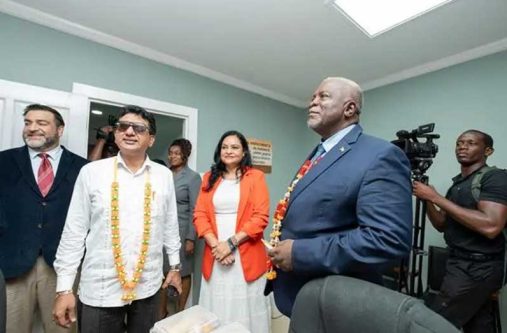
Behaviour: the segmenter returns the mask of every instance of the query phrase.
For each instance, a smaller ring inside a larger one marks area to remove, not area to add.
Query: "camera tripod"
[[[413,226],[413,234],[412,249],[408,258],[402,259],[400,264],[398,278],[398,291],[403,292],[407,294],[418,298],[422,297],[423,291],[422,275],[423,261],[423,257],[428,254],[424,250],[425,231],[426,219],[426,201],[416,198]],[[428,176],[421,174],[414,173],[413,180],[419,181],[425,184],[428,184]]]

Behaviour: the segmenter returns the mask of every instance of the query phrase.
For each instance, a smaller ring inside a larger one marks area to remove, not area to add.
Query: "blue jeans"
[[[93,307],[79,302],[78,316],[79,328],[80,333],[148,333],[158,319],[160,297],[160,293],[156,294],[148,298],[134,301],[129,305],[118,307]]]

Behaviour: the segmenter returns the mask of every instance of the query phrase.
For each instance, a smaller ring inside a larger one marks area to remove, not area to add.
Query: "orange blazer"
[[[249,282],[253,281],[260,277],[266,270],[267,253],[261,241],[263,237],[263,232],[268,223],[269,209],[269,193],[263,172],[256,169],[250,168],[245,173],[240,181],[240,199],[238,209],[236,225],[236,233],[243,230],[250,238],[239,245],[239,252],[245,280]],[[203,189],[207,186],[211,172],[207,172],[204,176],[201,189],[199,193],[194,211],[194,217],[193,222],[198,236],[201,237],[210,232],[217,236],[217,231],[214,206],[212,200],[214,193],[222,180],[220,177],[210,191],[206,193]],[[206,244],[203,257],[202,270],[202,274],[207,281],[211,276],[214,260],[211,252],[211,248]]]

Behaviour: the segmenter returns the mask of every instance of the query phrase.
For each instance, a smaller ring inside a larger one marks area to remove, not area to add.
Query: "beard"
[[[308,128],[313,130],[319,125],[318,121],[317,121],[313,119],[307,119],[307,126]]]
[[[58,137],[56,133],[54,136],[49,136],[42,133],[42,136],[32,137],[31,137],[27,134],[23,134],[23,139],[26,145],[32,149],[37,151],[41,151],[46,149],[47,148],[51,147],[56,146],[58,142]]]

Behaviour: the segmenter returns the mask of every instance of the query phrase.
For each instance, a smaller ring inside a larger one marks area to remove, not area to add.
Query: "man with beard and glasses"
[[[496,332],[491,294],[501,288],[504,282],[506,241],[505,233],[505,225],[507,218],[507,174],[504,170],[486,166],[486,160],[493,152],[493,140],[491,136],[478,130],[468,130],[461,134],[456,141],[455,153],[461,172],[452,179],[453,183],[445,197],[436,192],[433,188],[420,182],[413,182],[413,194],[427,203],[427,214],[435,229],[443,233],[450,252],[445,274],[439,293],[434,299],[429,300],[428,306],[466,333],[479,332],[483,333]]]
[[[47,105],[31,104],[24,109],[24,119],[23,138],[25,146],[0,152],[0,205],[3,209],[5,228],[0,237],[0,267],[6,279],[7,309],[7,332],[31,333],[35,310],[39,310],[45,332],[68,332],[69,330],[57,326],[52,320],[52,310],[56,285],[56,276],[53,266],[56,252],[60,239],[76,178],[82,166],[86,164],[87,160],[69,151],[59,144],[64,131],[64,120],[59,112]]]

